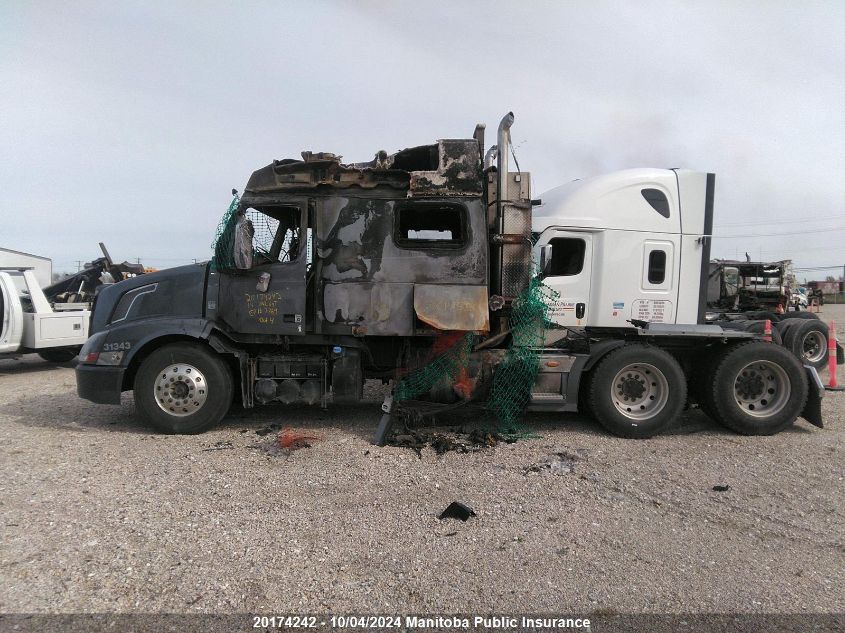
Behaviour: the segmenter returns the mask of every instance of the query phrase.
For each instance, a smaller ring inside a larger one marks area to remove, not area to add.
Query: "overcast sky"
[[[302,150],[332,151],[351,161],[370,160],[377,149],[395,150],[444,138],[469,137],[476,122],[486,122],[491,133],[508,109],[516,113],[513,135],[521,168],[534,173],[535,195],[572,179],[635,166],[682,167],[716,172],[716,234],[757,236],[714,240],[714,257],[793,258],[798,266],[844,265],[845,256],[845,3],[841,2],[528,2],[284,2],[5,2],[0,5],[0,246],[50,256],[56,270],[76,270],[76,260],[93,260],[103,240],[114,257],[162,267],[208,258],[215,227],[230,200],[230,188],[242,189],[251,172],[276,158],[297,157]]]

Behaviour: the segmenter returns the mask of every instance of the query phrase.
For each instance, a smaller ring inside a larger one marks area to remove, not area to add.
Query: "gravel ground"
[[[842,612],[845,581],[845,507],[843,503],[845,393],[829,393],[824,401],[825,430],[801,422],[776,437],[744,438],[723,429],[695,410],[685,414],[671,433],[646,441],[617,440],[578,415],[527,415],[526,422],[539,437],[472,453],[438,455],[426,448],[421,459],[409,449],[369,445],[378,417],[379,385],[367,385],[372,402],[333,410],[264,408],[251,415],[235,410],[218,429],[199,436],[157,436],[137,420],[131,395],[119,406],[98,406],[76,398],[73,371],[32,358],[0,361],[0,612],[526,612],[727,612],[760,613]],[[321,437],[291,454],[269,449],[275,436],[255,433],[273,422]],[[436,517],[454,499],[472,505],[478,516],[465,523]],[[571,455],[571,467],[529,469],[560,453]],[[845,306],[825,306],[824,316],[845,325]],[[731,486],[717,493],[713,485]]]

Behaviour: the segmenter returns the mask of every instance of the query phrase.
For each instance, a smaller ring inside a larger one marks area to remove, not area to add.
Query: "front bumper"
[[[78,364],[76,370],[77,394],[82,398],[100,404],[120,404],[123,380],[126,367],[89,365],[85,364]]]

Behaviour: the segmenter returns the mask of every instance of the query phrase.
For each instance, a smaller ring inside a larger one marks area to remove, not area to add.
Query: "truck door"
[[[17,351],[21,345],[23,326],[23,312],[16,285],[8,273],[0,272],[0,353]]]
[[[235,331],[241,333],[288,335],[302,335],[306,333],[306,278],[308,241],[307,237],[308,199],[293,199],[284,203],[245,209],[245,216],[252,234],[252,256],[235,258],[240,269],[223,271],[220,275],[217,315]]]
[[[555,230],[544,249],[542,260],[544,268],[542,272],[544,284],[557,292],[560,297],[551,305],[550,318],[553,322],[566,326],[586,326],[589,321],[591,308],[589,304],[593,246],[592,234],[585,232]]]

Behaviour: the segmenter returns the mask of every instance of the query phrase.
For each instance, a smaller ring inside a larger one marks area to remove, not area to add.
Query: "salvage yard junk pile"
[[[502,429],[514,428],[523,410],[588,413],[613,434],[639,439],[666,430],[689,401],[740,434],[774,434],[801,417],[821,427],[821,383],[803,351],[791,350],[728,318],[708,323],[707,298],[715,175],[679,169],[634,169],[571,182],[533,199],[529,172],[509,171],[511,112],[499,123],[494,147],[485,148],[485,126],[477,125],[471,138],[443,140],[390,154],[381,150],[367,163],[345,163],[333,153],[305,151],[299,159],[278,160],[254,172],[240,197],[236,193],[215,237],[213,261],[148,274],[102,289],[92,313],[91,334],[76,370],[79,395],[95,402],[118,405],[122,391],[133,390],[138,411],[164,433],[198,433],[222,420],[236,396],[246,409],[267,403],[328,405],[361,400],[364,379],[380,379],[394,386],[383,407],[387,417],[432,418],[458,408],[486,410],[496,416]]]

